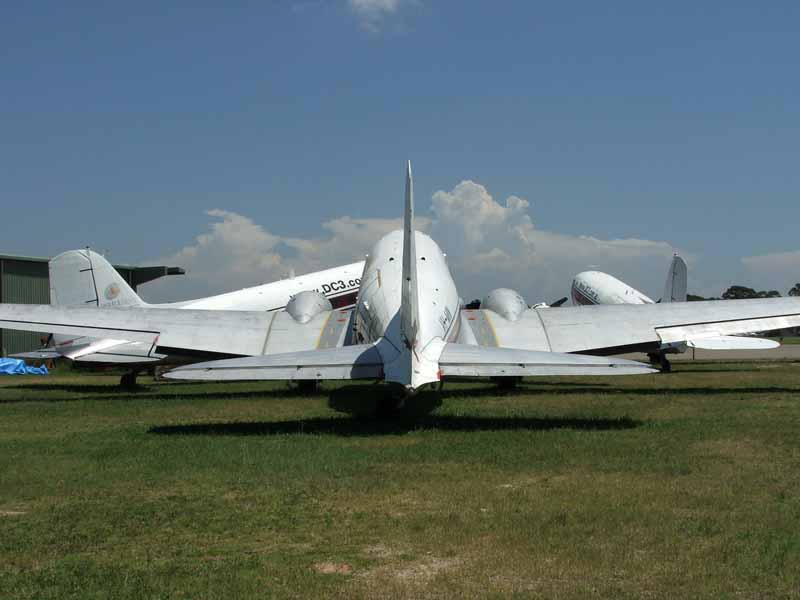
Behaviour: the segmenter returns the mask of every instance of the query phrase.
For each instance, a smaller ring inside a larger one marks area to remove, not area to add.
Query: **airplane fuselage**
[[[573,280],[571,290],[572,300],[575,305],[610,304],[653,304],[654,302],[651,298],[607,273],[596,271],[586,271],[576,275]]]
[[[155,307],[218,310],[282,310],[293,296],[301,291],[314,290],[327,297],[334,308],[338,309],[353,306],[357,295],[364,263],[360,262],[351,264],[244,289],[204,298],[175,303],[151,305]]]
[[[439,380],[438,359],[446,342],[455,338],[461,302],[441,248],[429,237],[421,232],[415,231],[418,308],[415,335],[411,336],[401,327],[401,304],[403,280],[402,260],[403,254],[403,230],[398,230],[388,234],[377,243],[367,258],[356,308],[355,325],[356,343],[380,343],[379,347],[385,359],[385,379],[415,389],[422,385]]]

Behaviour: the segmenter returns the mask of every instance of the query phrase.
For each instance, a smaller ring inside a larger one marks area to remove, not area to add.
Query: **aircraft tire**
[[[132,371],[122,374],[120,381],[120,387],[128,389],[131,389],[136,387],[137,372]]]

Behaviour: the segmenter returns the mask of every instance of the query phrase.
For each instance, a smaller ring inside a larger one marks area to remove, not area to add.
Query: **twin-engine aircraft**
[[[788,298],[702,302],[531,309],[518,293],[504,288],[491,292],[478,310],[464,309],[442,251],[430,237],[414,229],[413,190],[410,162],[406,174],[404,229],[390,233],[377,242],[365,263],[355,310],[330,310],[318,292],[303,292],[310,308],[300,316],[288,311],[175,310],[149,307],[65,308],[54,306],[0,305],[0,327],[110,338],[150,344],[153,352],[234,357],[180,367],[165,374],[169,378],[204,380],[292,380],[369,379],[398,384],[407,394],[448,377],[468,376],[507,377],[546,375],[632,374],[653,372],[647,364],[587,354],[610,355],[628,351],[657,351],[663,344],[695,338],[800,326],[800,299]]]
[[[598,271],[584,271],[574,277],[571,288],[571,295],[574,305],[655,304],[654,300],[643,293],[609,274]],[[671,371],[671,365],[665,354],[684,353],[688,347],[713,350],[764,350],[779,347],[779,343],[769,339],[728,335],[710,335],[676,342],[665,342],[657,352],[648,353],[651,362],[660,364],[662,371]],[[680,256],[675,255],[669,267],[663,293],[658,303],[687,302],[687,267],[685,262]]]
[[[66,307],[123,307],[249,311],[268,311],[287,310],[301,320],[307,312],[316,310],[316,302],[320,302],[324,309],[342,309],[354,306],[364,265],[363,261],[219,295],[174,303],[150,304],[143,301],[104,257],[88,248],[63,252],[48,262],[51,305]],[[130,341],[116,337],[96,338],[77,335],[53,334],[47,347],[36,351],[16,354],[15,358],[32,359],[69,359],[83,366],[121,366],[131,369],[120,378],[122,386],[133,386],[139,371],[157,364],[185,363],[194,358],[183,354],[168,354],[154,351],[151,343]],[[321,298],[314,297],[314,303],[308,307],[309,297],[297,294],[307,290],[318,291]]]

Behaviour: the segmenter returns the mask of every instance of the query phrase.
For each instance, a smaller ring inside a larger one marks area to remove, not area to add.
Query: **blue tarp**
[[[35,367],[28,366],[22,359],[4,358],[0,358],[0,375],[7,374],[23,374],[46,375],[48,374],[47,366]]]

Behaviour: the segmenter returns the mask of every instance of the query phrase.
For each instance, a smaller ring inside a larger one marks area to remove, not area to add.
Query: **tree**
[[[722,296],[722,298],[727,300],[732,299],[767,298],[781,297],[781,294],[777,290],[761,291],[757,291],[752,288],[735,285],[728,288]]]
[[[713,297],[708,297],[708,298],[698,295],[691,294],[687,294],[687,301],[691,302],[696,301],[719,300],[719,298]]]
[[[797,283],[789,290],[788,295],[791,296],[800,296],[800,283]]]
[[[722,298],[726,300],[735,299],[740,299],[757,298],[757,293],[753,288],[735,285],[730,287],[723,293]]]

